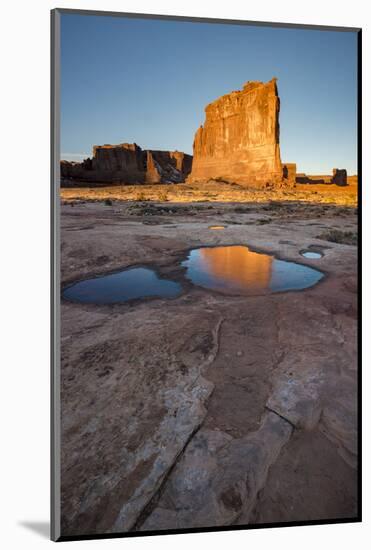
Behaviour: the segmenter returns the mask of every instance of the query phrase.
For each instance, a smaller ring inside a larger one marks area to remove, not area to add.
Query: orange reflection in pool
[[[213,248],[204,247],[191,250],[187,259],[182,264],[186,269],[186,277],[194,284],[208,289],[235,294],[257,294],[269,292],[278,292],[290,290],[301,290],[313,286],[323,278],[323,273],[311,267],[290,261],[281,260],[267,254],[253,252],[247,246],[234,245],[230,246],[221,246]]]
[[[203,264],[202,269],[214,278],[225,283],[229,289],[232,287],[238,291],[250,291],[265,290],[269,288],[272,270],[272,256],[256,253],[250,250],[245,246],[226,246],[228,247],[204,248],[199,250],[199,259]]]

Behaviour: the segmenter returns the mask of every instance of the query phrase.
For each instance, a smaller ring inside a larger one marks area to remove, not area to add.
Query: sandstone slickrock
[[[90,184],[109,183],[178,183],[183,181],[190,172],[192,163],[192,156],[178,151],[165,151],[143,150],[136,144],[123,143],[116,145],[97,145],[93,147],[93,157],[86,159],[80,163],[61,160],[61,186],[69,186],[84,183]]]
[[[289,440],[293,428],[287,422],[274,414],[269,412],[264,415],[259,430],[241,439],[235,439],[222,432],[201,429],[193,438],[185,452],[168,478],[166,488],[156,508],[143,524],[140,530],[164,529],[205,527],[229,525],[235,522],[243,511],[246,517],[254,505],[257,494],[264,485],[269,468],[275,461],[281,449]]]
[[[205,110],[206,116],[205,123],[196,131],[193,148],[194,157],[191,174],[186,181],[206,181],[219,178],[228,181],[248,185],[264,185],[274,183],[288,183],[283,178],[279,141],[279,116],[280,104],[275,77],[267,83],[257,82],[247,82],[241,91],[234,91],[219,98],[207,106]]]
[[[327,518],[356,517],[357,405],[356,247],[332,243],[325,247],[320,266],[329,275],[319,284],[308,291],[244,298],[190,288],[176,300],[153,300],[107,307],[62,302],[61,364],[62,410],[62,498],[63,534],[143,530]],[[246,237],[246,220],[254,221],[262,215],[255,210],[239,212],[224,204],[194,212],[164,213],[158,225],[144,225],[145,217],[134,219],[125,203],[114,211],[98,202],[62,204],[61,231],[61,275],[63,284],[95,274],[110,272],[137,263],[138,253],[143,264],[154,265],[163,275],[178,272],[178,262],[189,246],[241,243]],[[317,207],[309,212],[304,225],[302,205],[297,204],[288,224],[283,205],[271,225],[249,224],[250,246],[306,264],[298,250],[325,244],[316,240],[318,221],[330,229],[334,222],[344,229],[350,222],[357,224],[353,214],[338,215],[335,209],[319,216]],[[232,213],[239,224],[232,225],[229,232],[212,232],[207,227]]]
[[[213,388],[212,384],[201,376],[202,368],[214,360],[217,349],[217,336],[219,321],[212,313],[206,311],[202,318],[193,315],[187,306],[184,321],[175,323],[171,312],[158,311],[143,322],[141,307],[119,318],[109,312],[79,312],[70,304],[64,304],[64,320],[62,324],[62,342],[69,341],[62,351],[62,401],[63,405],[62,430],[62,531],[67,534],[127,531],[134,526],[141,512],[159,488],[166,474],[206,414],[205,404]],[[145,329],[147,334],[139,349],[137,338]],[[68,321],[69,314],[77,320],[72,331]],[[181,337],[185,330],[191,337],[184,342]],[[97,327],[103,327],[103,332],[96,333]],[[75,339],[76,329],[80,335],[79,340]]]
[[[295,521],[307,522],[313,520],[327,521],[331,519],[349,518],[354,517],[357,507],[357,472],[349,467],[336,452],[336,447],[318,430],[309,431],[295,430],[289,442],[282,450],[277,460],[270,468],[264,488],[259,492],[254,510],[246,518],[243,513],[238,520],[239,525],[246,525],[247,521],[254,524],[265,523]]]

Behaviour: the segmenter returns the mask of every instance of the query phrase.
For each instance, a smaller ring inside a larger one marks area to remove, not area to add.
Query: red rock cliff
[[[163,183],[178,183],[183,181],[190,172],[192,163],[192,156],[179,152],[143,150],[136,144],[123,143],[116,145],[98,145],[93,147],[93,157],[86,159],[81,163],[61,161],[61,185],[66,186],[83,184],[90,185],[98,184]]]
[[[241,91],[235,91],[221,97],[207,106],[205,110],[206,116],[205,123],[196,131],[193,147],[194,154],[193,159],[192,171],[187,181],[191,182],[202,181],[218,178],[228,181],[249,185],[282,182],[282,169],[279,144],[279,112],[280,102],[277,89],[276,78],[267,83],[257,82],[247,82]]]

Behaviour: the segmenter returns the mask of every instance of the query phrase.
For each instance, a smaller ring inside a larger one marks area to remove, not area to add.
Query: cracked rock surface
[[[263,416],[259,430],[243,438],[232,438],[223,432],[200,429],[188,445],[183,455],[170,475],[163,493],[156,507],[143,524],[142,530],[167,529],[176,528],[220,526],[234,524],[242,512],[248,518],[258,493],[264,485],[269,467],[274,463],[281,449],[290,438],[292,428],[287,422],[273,413],[269,412]]]
[[[329,211],[303,225],[300,216],[290,213],[290,220],[277,214],[273,222],[263,226],[255,223],[261,215],[252,205],[248,212],[233,214],[234,222],[223,231],[213,232],[207,227],[232,214],[228,204],[194,213],[165,214],[145,225],[140,216],[134,219],[124,202],[117,211],[96,202],[62,206],[62,284],[133,265],[149,265],[165,276],[178,264],[185,250],[194,245],[245,244],[286,259],[319,268],[327,274],[322,282],[305,291],[256,296],[231,296],[188,285],[177,299],[156,299],[106,306],[61,302],[61,392],[62,426],[61,452],[62,535],[154,530],[352,517],[357,515],[357,428],[356,247],[317,240],[319,222],[324,230],[335,226],[347,228],[356,221],[354,215],[333,215]],[[318,262],[301,257],[299,251],[310,246],[322,247],[325,256]]]

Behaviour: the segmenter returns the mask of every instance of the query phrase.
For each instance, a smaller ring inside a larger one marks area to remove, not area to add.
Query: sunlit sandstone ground
[[[146,530],[355,517],[357,510],[356,456],[357,328],[357,233],[356,184],[343,188],[330,185],[298,185],[296,189],[254,192],[216,182],[205,185],[188,185],[61,189],[61,284],[135,265],[153,266],[161,276],[181,277],[179,265],[189,247],[240,244],[323,270],[327,277],[316,286],[305,291],[256,296],[231,296],[188,285],[182,295],[174,299],[156,299],[111,306],[82,305],[61,300],[62,458],[62,534]],[[307,260],[299,252],[308,246],[324,252],[321,260]],[[226,229],[213,232],[208,226],[224,224]]]
[[[101,200],[107,199],[118,200],[143,200],[181,202],[208,201],[215,202],[263,202],[274,200],[314,202],[324,204],[331,203],[346,206],[355,206],[357,202],[357,184],[356,177],[349,177],[349,186],[345,187],[323,184],[298,184],[294,189],[260,190],[252,191],[236,184],[230,184],[214,181],[200,184],[144,185],[129,185],[94,188],[85,188],[79,187],[61,189],[61,197],[66,200],[78,199]]]

